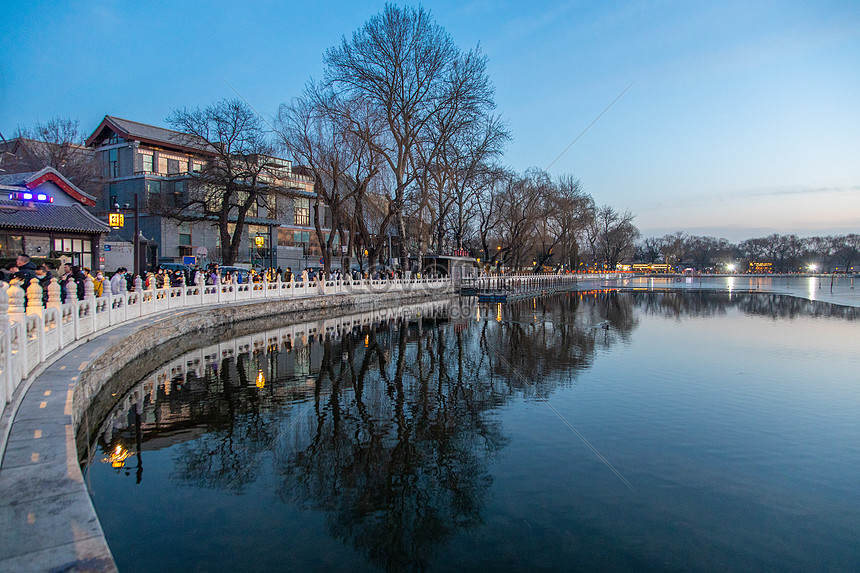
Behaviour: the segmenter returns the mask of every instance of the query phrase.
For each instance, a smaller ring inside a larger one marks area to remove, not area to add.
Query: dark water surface
[[[716,293],[593,293],[559,295],[505,306],[480,306],[457,300],[409,311],[406,319],[356,326],[346,332],[315,323],[283,332],[202,349],[157,368],[123,398],[92,439],[86,481],[120,571],[477,571],[643,570],[754,571],[860,570],[860,313],[782,296]]]

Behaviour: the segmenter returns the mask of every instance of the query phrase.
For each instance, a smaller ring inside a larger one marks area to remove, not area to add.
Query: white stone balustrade
[[[119,294],[112,294],[109,287],[104,289],[102,297],[95,297],[92,278],[85,280],[82,300],[77,299],[78,286],[71,278],[66,284],[66,303],[61,302],[61,284],[53,278],[48,287],[47,303],[43,306],[43,290],[35,278],[30,285],[22,285],[16,278],[8,284],[0,280],[0,408],[5,409],[21,382],[38,373],[39,367],[79,340],[96,336],[119,324],[169,310],[241,303],[252,301],[278,300],[312,296],[339,296],[352,294],[421,291],[441,291],[453,286],[449,278],[431,279],[354,280],[350,278],[309,280],[305,274],[302,281],[266,281],[254,283],[206,285],[202,283],[173,287],[157,288],[154,275],[149,275],[146,290],[140,277],[135,278],[135,291],[126,292],[124,280]]]

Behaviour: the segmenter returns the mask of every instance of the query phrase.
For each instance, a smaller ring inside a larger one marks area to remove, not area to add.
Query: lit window
[[[309,199],[305,198],[297,198],[294,203],[295,207],[294,216],[294,225],[309,226],[310,224],[310,218]]]

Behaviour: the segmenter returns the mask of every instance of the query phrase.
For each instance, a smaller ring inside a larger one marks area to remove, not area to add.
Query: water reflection
[[[674,318],[720,316],[735,308],[746,314],[785,318],[808,314],[857,318],[857,311],[776,295],[594,291],[479,307],[464,299],[292,325],[200,347],[162,365],[128,391],[99,425],[88,456],[83,449],[81,458],[138,484],[147,481],[148,456],[162,450],[170,451],[169,481],[176,487],[252,496],[273,492],[280,504],[324,516],[329,536],[357,552],[371,567],[391,571],[429,569],[438,555],[460,532],[481,527],[494,481],[491,467],[511,441],[497,412],[515,399],[547,399],[591,366],[597,351],[630,342],[644,315]],[[120,532],[107,526],[109,542],[116,536],[147,537],[126,524]],[[241,569],[245,555],[228,565],[221,553],[214,557],[221,567]],[[94,496],[97,509],[111,500]],[[114,550],[120,567],[126,557]]]

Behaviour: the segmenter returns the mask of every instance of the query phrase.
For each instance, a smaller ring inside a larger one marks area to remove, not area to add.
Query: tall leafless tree
[[[46,167],[54,168],[70,181],[84,191],[95,196],[100,196],[104,180],[102,173],[94,159],[92,150],[84,146],[85,135],[79,130],[79,121],[68,118],[55,117],[44,123],[38,122],[31,128],[20,128],[14,141],[6,142],[4,151],[2,169],[8,172],[21,172],[38,171]]]
[[[236,262],[248,217],[256,217],[258,208],[266,209],[267,215],[276,209],[277,196],[281,189],[278,182],[281,165],[274,160],[275,150],[262,119],[241,99],[225,99],[204,108],[188,109],[175,109],[167,119],[167,123],[182,134],[186,144],[199,148],[210,157],[202,171],[192,175],[187,196],[170,200],[164,198],[150,209],[163,215],[185,221],[212,220],[218,229],[223,264],[230,265]]]

